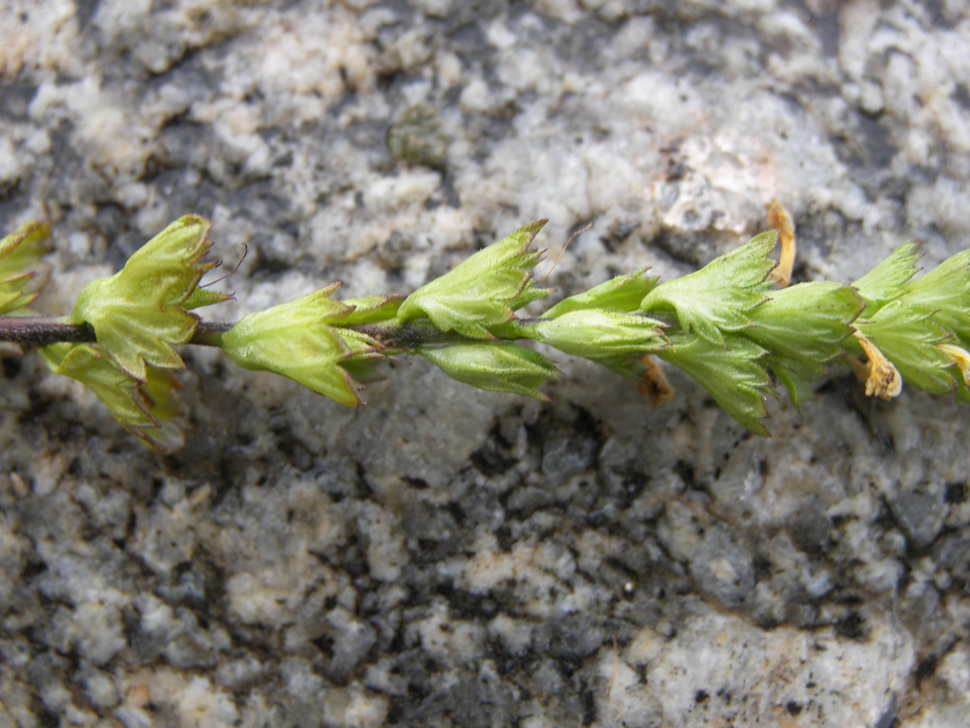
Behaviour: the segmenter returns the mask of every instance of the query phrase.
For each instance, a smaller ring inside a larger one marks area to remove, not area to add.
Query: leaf
[[[40,257],[49,251],[50,226],[45,222],[35,221],[22,226],[9,235],[0,240],[0,315],[25,307],[35,300],[48,277],[49,267],[40,263]]]
[[[651,290],[640,304],[640,310],[653,317],[662,318],[662,313],[675,313],[677,320],[684,332],[701,337],[722,347],[726,346],[724,333],[739,331],[752,325],[749,314],[764,301],[770,284],[766,279],[775,263],[768,257],[776,241],[777,231],[772,230],[760,234],[738,248],[716,259],[699,271],[659,285]]]
[[[913,278],[919,270],[918,263],[922,255],[919,241],[908,241],[899,247],[867,274],[852,284],[867,305],[867,316],[871,317],[883,306],[901,295],[905,284]]]
[[[666,344],[666,338],[661,331],[662,323],[639,314],[595,309],[580,309],[561,314],[556,318],[543,318],[520,327],[521,332],[534,339],[569,354],[595,360],[624,355],[640,355],[661,350]]]
[[[564,314],[579,310],[596,309],[629,312],[636,311],[644,297],[657,283],[657,277],[645,278],[644,275],[649,268],[645,268],[630,274],[618,276],[589,290],[564,299],[543,314],[543,318],[555,318]]]
[[[850,325],[866,306],[853,288],[834,282],[808,282],[773,291],[767,301],[750,312],[750,319],[754,326],[743,330],[742,334],[772,353],[768,363],[779,379],[784,384],[796,406],[811,393],[808,383],[824,375],[824,364],[840,356],[843,351],[841,342],[853,332]]]
[[[417,353],[438,367],[455,380],[483,390],[512,393],[528,396],[544,402],[550,400],[536,388],[545,381],[556,379],[559,372],[546,357],[530,349],[508,342],[473,342],[467,343],[440,345],[425,345],[418,347]]]
[[[179,422],[182,412],[175,393],[182,388],[180,381],[170,372],[149,367],[145,382],[138,382],[122,369],[97,345],[61,343],[38,349],[43,362],[55,373],[75,379],[91,390],[125,428],[148,445],[163,453],[173,452],[183,446],[184,438]]]
[[[934,394],[948,394],[956,391],[956,381],[953,374],[952,363],[936,344],[947,342],[950,337],[934,320],[934,310],[908,304],[902,300],[895,300],[880,308],[872,318],[856,321],[856,326],[899,371],[904,381]]]
[[[535,288],[530,271],[541,258],[541,254],[530,247],[533,239],[546,221],[542,220],[526,225],[502,240],[474,254],[446,274],[430,282],[407,297],[398,310],[397,319],[403,322],[425,317],[443,332],[454,331],[466,337],[478,339],[495,339],[489,328],[510,321],[513,317],[513,311],[549,293],[551,289]]]
[[[970,345],[970,249],[957,254],[948,259],[931,271],[909,283],[899,299],[904,304],[933,311],[932,318],[933,323],[959,338],[965,346]]]
[[[842,351],[840,344],[852,331],[850,325],[866,306],[852,287],[834,282],[807,282],[770,292],[770,299],[750,313],[750,320],[755,326],[744,330],[744,335],[769,350],[777,357],[798,361],[821,372],[822,365],[840,355]]]
[[[724,336],[722,345],[703,337],[691,337],[681,332],[670,334],[671,346],[656,355],[677,367],[696,380],[711,394],[720,406],[749,430],[761,435],[767,434],[763,421],[767,416],[766,394],[772,390],[771,382],[763,363],[768,352],[761,346],[742,336],[728,333]]]
[[[899,248],[872,271],[854,284],[869,304],[864,313],[864,318],[856,322],[857,328],[898,371],[905,382],[935,394],[955,393],[960,400],[966,399],[966,386],[953,361],[944,353],[947,346],[970,344],[970,251],[964,251],[948,259],[931,271],[918,278],[914,278],[920,256],[919,243],[909,242]],[[856,351],[856,342],[846,342],[848,351]]]
[[[329,298],[340,284],[336,283],[294,300],[259,312],[247,314],[229,331],[222,335],[223,351],[230,360],[244,369],[270,371],[287,377],[346,406],[357,407],[360,403],[359,391],[360,385],[341,364],[352,357],[372,352],[376,342],[369,337],[349,330],[342,332],[346,338],[329,324],[345,319],[354,309]]]
[[[74,307],[73,320],[77,323],[87,323],[93,326],[99,345],[129,374],[140,381],[146,380],[146,365],[167,369],[182,369],[185,365],[173,346],[185,343],[192,337],[199,319],[184,309],[201,276],[210,266],[198,263],[212,245],[207,238],[211,223],[198,215],[187,215],[175,221],[130,257],[123,269],[113,276],[92,281],[82,291]]]

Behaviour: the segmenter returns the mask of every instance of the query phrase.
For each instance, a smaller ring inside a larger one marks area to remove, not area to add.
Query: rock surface
[[[749,436],[686,377],[670,375],[679,394],[667,408],[651,410],[621,381],[587,364],[561,360],[566,382],[550,389],[553,406],[465,389],[419,362],[405,363],[368,391],[369,406],[353,413],[282,380],[236,369],[210,352],[191,351],[183,378],[192,426],[184,451],[161,459],[127,436],[88,393],[47,373],[34,356],[3,360],[0,387],[0,725],[237,726],[662,726],[741,725],[965,728],[970,710],[970,529],[968,409],[909,390],[892,403],[866,401],[854,380],[834,375],[800,416],[785,398],[772,405],[771,439]],[[649,264],[665,278],[693,270],[765,226],[764,204],[776,195],[794,215],[800,243],[796,279],[854,279],[906,238],[921,237],[931,264],[967,246],[970,229],[970,15],[962,2],[561,0],[505,3],[444,0],[309,2],[8,0],[0,6],[0,229],[45,215],[54,225],[56,272],[45,306],[65,312],[84,283],[109,272],[170,220],[192,211],[212,218],[218,255],[235,260],[241,241],[251,249],[231,284],[240,300],[223,314],[231,319],[340,278],[344,295],[409,291],[530,219],[551,218],[539,241],[554,250],[587,221],[550,280],[568,294]]]

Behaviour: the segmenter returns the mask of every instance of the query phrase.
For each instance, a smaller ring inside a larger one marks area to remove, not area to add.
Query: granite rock
[[[0,725],[241,726],[648,726],[757,725],[964,728],[970,708],[970,529],[968,409],[910,390],[889,404],[868,400],[837,370],[799,414],[785,398],[771,403],[770,440],[746,434],[692,381],[671,371],[675,402],[651,411],[625,383],[591,364],[560,359],[565,381],[548,389],[553,405],[468,390],[418,361],[396,363],[353,413],[268,374],[238,371],[212,351],[190,351],[182,378],[191,426],[184,451],[162,459],[125,434],[87,391],[47,373],[35,356],[0,361]],[[250,247],[231,283],[238,300],[219,315],[231,319],[342,279],[341,295],[407,292],[532,218],[550,218],[539,242],[555,251],[585,223],[549,280],[567,295],[648,264],[665,279],[691,271],[765,227],[764,204],[775,195],[789,208],[799,233],[796,279],[853,280],[905,239],[921,238],[929,265],[966,247],[970,225],[964,190],[970,170],[970,17],[963,3],[593,0],[517,2],[311,0],[283,3],[9,0],[0,6],[0,230],[42,216],[53,222],[55,279],[41,303],[63,313],[86,282],[109,273],[172,218],[194,211],[212,219],[217,255],[234,262]]]

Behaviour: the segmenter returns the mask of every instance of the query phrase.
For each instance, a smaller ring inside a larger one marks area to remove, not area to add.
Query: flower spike
[[[198,281],[217,264],[201,262],[208,248],[209,222],[192,214],[175,222],[138,251],[118,274],[89,284],[78,299],[72,319],[1,315],[29,304],[37,290],[32,273],[47,236],[46,224],[28,225],[0,242],[0,354],[57,341],[40,352],[50,369],[85,383],[133,434],[164,453],[182,444],[177,391],[181,387],[171,370],[184,366],[175,346],[188,342],[222,347],[229,359],[245,369],[273,371],[352,408],[360,405],[363,386],[381,377],[376,365],[391,356],[420,355],[456,380],[481,389],[549,399],[538,387],[561,374],[545,355],[513,342],[524,339],[599,363],[636,383],[654,406],[670,399],[673,390],[655,359],[662,359],[697,380],[723,409],[750,431],[766,435],[767,399],[781,382],[796,406],[813,396],[812,386],[831,361],[846,361],[866,382],[866,394],[888,399],[899,395],[905,383],[935,394],[952,394],[961,402],[970,400],[970,251],[961,252],[919,277],[919,244],[906,243],[852,285],[821,281],[790,284],[795,245],[793,224],[784,209],[773,200],[768,215],[777,229],[763,233],[692,274],[661,284],[643,268],[563,299],[538,317],[516,317],[517,310],[551,292],[538,286],[530,273],[542,254],[531,246],[544,221],[532,222],[406,297],[374,295],[339,301],[332,298],[338,284],[244,317],[236,325],[209,323],[200,331],[195,308],[231,298],[199,288]],[[780,238],[780,263],[769,257]]]

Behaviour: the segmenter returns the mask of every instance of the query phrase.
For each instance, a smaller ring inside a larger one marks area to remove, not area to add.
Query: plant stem
[[[87,323],[78,324],[71,321],[69,317],[41,316],[0,316],[0,342],[9,342],[31,347],[41,347],[56,343],[96,343],[95,330]],[[233,327],[233,323],[200,321],[192,338],[187,343],[199,345],[220,346],[221,335]]]
[[[69,317],[43,316],[0,316],[0,342],[8,342],[30,347],[40,347],[58,343],[97,343],[93,327],[86,323],[78,324],[71,321]],[[374,338],[387,348],[411,351],[424,344],[457,343],[470,340],[458,334],[442,332],[429,323],[417,322],[390,322],[358,325],[349,327]],[[200,321],[193,336],[187,344],[221,347],[221,336],[233,327],[234,323]]]
[[[222,335],[231,329],[235,324],[231,322],[211,322],[203,320],[199,322],[193,336],[187,343],[195,345],[221,347],[221,343]]]
[[[94,329],[86,324],[75,324],[67,317],[41,316],[0,316],[0,341],[38,347],[61,342],[80,343],[95,341]]]
[[[389,322],[385,323],[364,324],[345,327],[363,333],[375,339],[388,349],[400,349],[411,353],[421,345],[466,342],[474,340],[452,332],[443,332],[430,323],[422,322]]]

